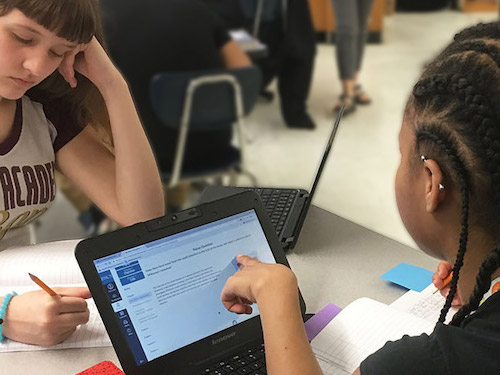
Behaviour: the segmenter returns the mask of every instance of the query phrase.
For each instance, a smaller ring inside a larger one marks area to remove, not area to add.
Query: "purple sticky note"
[[[305,323],[305,327],[306,331],[309,341],[316,337],[321,330],[343,309],[338,306],[333,304],[329,304],[313,316]]]

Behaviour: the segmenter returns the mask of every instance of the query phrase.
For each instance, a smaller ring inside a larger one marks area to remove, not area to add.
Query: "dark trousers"
[[[314,56],[302,59],[289,56],[284,61],[278,75],[278,87],[281,103],[281,108],[284,119],[288,122],[293,118],[306,112],[306,104],[310,89],[312,77],[314,60]]]
[[[316,51],[315,42],[315,36],[307,0],[288,0],[286,19],[280,18],[270,21],[262,22],[260,26],[259,39],[268,46],[269,54],[266,58],[256,61],[263,73],[262,89],[265,89],[274,78],[278,77],[278,88],[281,101],[281,108],[285,121],[306,112],[306,104],[310,89],[314,65],[314,59]],[[285,28],[282,22],[285,21]]]

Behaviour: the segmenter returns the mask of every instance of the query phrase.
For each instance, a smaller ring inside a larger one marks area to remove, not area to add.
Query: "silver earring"
[[[439,191],[443,191],[445,188],[445,186],[443,184],[439,183],[438,188]],[[427,161],[427,157],[423,155],[421,155],[420,158],[422,162],[423,162]]]

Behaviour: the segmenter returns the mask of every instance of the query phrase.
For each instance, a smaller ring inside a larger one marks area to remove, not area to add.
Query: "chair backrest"
[[[222,75],[234,77],[241,89],[242,99],[242,116],[247,114],[254,108],[261,84],[261,74],[259,69],[254,66],[241,68],[214,70],[179,72],[166,72],[156,74],[152,79],[150,85],[151,102],[156,115],[164,125],[173,128],[179,128],[186,103],[187,94],[190,84],[200,78],[209,79]],[[190,113],[189,130],[208,129],[227,127],[237,120],[235,91],[232,85],[227,82],[204,83],[193,93]]]

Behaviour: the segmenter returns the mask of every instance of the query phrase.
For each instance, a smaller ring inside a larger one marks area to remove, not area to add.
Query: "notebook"
[[[311,345],[321,367],[325,375],[343,375],[352,374],[364,359],[379,349],[388,341],[394,341],[399,339],[404,335],[416,336],[425,333],[430,334],[433,330],[439,317],[440,312],[446,300],[439,293],[433,294],[435,287],[431,284],[420,293],[411,290],[390,305],[384,304],[368,298],[361,298],[350,304],[344,309],[312,340]],[[452,307],[447,316],[447,323],[458,309]]]
[[[204,190],[200,199],[201,202],[207,202],[244,191],[254,191],[260,196],[266,208],[268,214],[285,251],[294,248],[296,244],[305,219],[328,157],[344,111],[343,106],[338,113],[325,150],[313,182],[310,192],[303,189],[285,188],[236,187],[228,186],[209,186]]]
[[[238,270],[236,255],[240,253],[258,257],[262,262],[287,264],[283,250],[258,196],[251,191],[239,194],[183,211],[82,241],[77,246],[75,254],[125,373],[135,375],[219,373],[226,374],[235,373],[265,374],[264,350],[261,325],[257,305],[251,315],[239,315],[228,312],[220,302],[220,293],[227,279]],[[301,309],[305,312],[305,306],[301,297]]]
[[[74,250],[79,240],[70,240],[45,243],[29,246],[10,248],[0,252],[0,263],[2,267],[0,274],[0,296],[14,291],[19,294],[40,289],[28,276],[28,272],[34,274],[51,287],[64,286],[86,286],[85,282],[74,256]],[[87,303],[90,311],[90,318],[87,324],[79,326],[71,336],[63,342],[51,347],[45,347],[25,344],[7,339],[0,344],[0,353],[4,352],[46,350],[111,346],[111,342],[92,299],[88,299]]]

